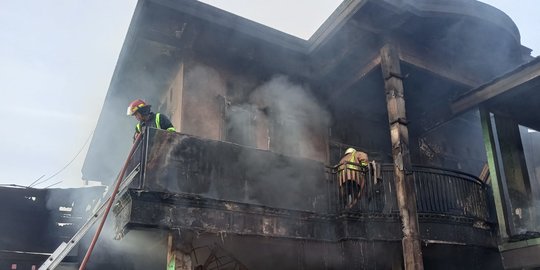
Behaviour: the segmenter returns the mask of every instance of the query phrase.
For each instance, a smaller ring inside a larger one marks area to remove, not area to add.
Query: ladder
[[[52,270],[56,268],[69,253],[79,242],[88,232],[97,221],[104,216],[106,207],[113,194],[111,194],[109,198],[103,202],[95,212],[83,225],[74,235],[68,242],[62,242],[60,246],[55,250],[39,268],[39,270]],[[138,164],[130,173],[125,179],[122,183],[117,193],[122,193],[129,185],[133,180],[140,170],[140,164]]]

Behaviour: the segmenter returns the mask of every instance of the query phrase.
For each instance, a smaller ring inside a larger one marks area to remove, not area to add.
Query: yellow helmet
[[[354,148],[348,148],[345,152],[345,154],[349,154],[352,153],[356,151]]]

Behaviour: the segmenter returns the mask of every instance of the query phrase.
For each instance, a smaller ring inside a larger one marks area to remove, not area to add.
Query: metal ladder
[[[39,268],[39,270],[52,270],[56,268],[69,253],[79,242],[99,219],[103,217],[107,205],[112,195],[112,193],[109,198],[102,203],[96,211],[83,225],[66,244],[64,241],[47,259]],[[123,192],[129,185],[133,180],[140,170],[140,164],[135,167],[125,179],[118,190],[119,194]]]

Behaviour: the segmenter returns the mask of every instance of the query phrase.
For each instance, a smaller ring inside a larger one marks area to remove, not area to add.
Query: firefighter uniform
[[[338,167],[338,178],[340,190],[340,194],[346,207],[351,208],[360,198],[362,194],[367,176],[368,166],[368,157],[366,153],[356,150],[352,148],[348,148],[340,161],[340,165]]]

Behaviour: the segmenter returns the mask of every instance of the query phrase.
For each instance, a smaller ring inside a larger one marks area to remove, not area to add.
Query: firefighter
[[[368,170],[368,156],[365,152],[358,151],[353,148],[348,148],[340,161],[338,169],[338,177],[340,189],[340,194],[343,199],[343,202],[346,208],[352,208],[360,198],[365,185],[366,178]]]
[[[144,100],[138,99],[131,102],[128,107],[127,111],[127,115],[133,115],[140,122],[136,125],[135,129],[134,140],[136,136],[144,130],[144,127],[149,127],[166,130],[170,132],[174,132],[176,131],[170,120],[164,115],[159,113],[155,113],[151,111],[151,105],[147,104]]]

